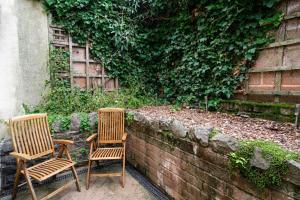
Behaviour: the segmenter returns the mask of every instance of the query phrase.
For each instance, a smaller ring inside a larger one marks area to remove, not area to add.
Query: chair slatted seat
[[[20,175],[24,175],[26,181],[29,187],[31,194],[33,200],[38,200],[31,182],[31,178],[40,182],[49,178],[61,172],[70,168],[71,169],[75,180],[66,184],[62,187],[51,193],[41,199],[47,199],[53,196],[72,183],[76,182],[77,190],[80,191],[79,180],[74,165],[76,164],[72,160],[66,145],[73,144],[73,141],[65,140],[53,140],[50,133],[47,114],[32,114],[30,115],[26,115],[13,118],[9,121],[10,131],[11,132],[14,150],[15,151],[10,154],[15,157],[17,161],[17,170],[13,190],[12,199],[15,199]],[[42,162],[31,167],[27,167],[27,162],[47,155],[50,155],[51,159]],[[59,144],[60,146],[58,155],[54,158],[54,144]],[[67,158],[61,158],[64,153]]]
[[[54,158],[38,164],[27,169],[28,171],[29,176],[36,180],[41,182],[41,181],[45,180],[50,177],[59,173],[75,165],[75,162],[68,160],[56,158]],[[23,170],[20,172],[24,174],[24,170]]]
[[[125,149],[127,134],[124,130],[124,109],[118,108],[102,108],[98,110],[98,132],[90,136],[86,141],[90,143],[90,150],[88,167],[88,171],[86,183],[86,188],[89,189],[90,177],[93,176],[121,176],[122,178],[121,182],[123,188],[125,184]],[[122,173],[107,173],[103,174],[95,173],[91,173],[91,168],[92,162],[96,161],[105,160],[122,160]],[[117,147],[107,147],[107,145],[120,145]]]
[[[91,155],[90,160],[109,159],[121,159],[123,154],[123,148],[97,148],[95,152]]]

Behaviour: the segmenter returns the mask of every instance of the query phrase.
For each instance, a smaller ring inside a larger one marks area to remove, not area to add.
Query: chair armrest
[[[63,140],[59,139],[55,139],[53,140],[54,144],[61,144],[65,145],[74,144],[74,142],[70,140]]]
[[[96,140],[97,134],[98,133],[95,133],[93,134],[86,139],[86,142],[90,142],[89,143],[93,141],[95,138]]]
[[[16,158],[23,160],[26,160],[24,161],[28,160],[32,160],[31,156],[25,154],[14,152],[12,152],[9,154]]]
[[[127,137],[128,134],[125,132],[122,137],[122,141],[126,141]]]

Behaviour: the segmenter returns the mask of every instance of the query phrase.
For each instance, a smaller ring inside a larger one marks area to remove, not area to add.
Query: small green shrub
[[[51,114],[53,115],[48,115],[48,119],[50,130],[51,128],[51,133],[52,133],[56,132],[54,131],[54,127],[53,126],[56,121],[59,121],[60,122],[59,127],[60,131],[66,131],[70,129],[71,121],[71,116],[67,116],[55,114]]]
[[[83,147],[81,148],[80,148],[79,152],[84,156],[88,154],[88,150],[84,147]]]
[[[92,131],[92,127],[90,126],[88,114],[86,113],[78,113],[80,121],[80,132],[82,133],[86,132],[90,132]]]
[[[140,93],[142,87],[138,83],[133,81],[129,88],[124,88],[118,91],[108,92],[103,92],[100,88],[98,89],[82,90],[78,88],[71,88],[70,80],[61,77],[60,72],[69,73],[69,66],[68,62],[69,58],[69,54],[63,50],[50,47],[49,65],[50,73],[50,81],[46,81],[46,91],[40,104],[32,108],[27,105],[23,105],[24,110],[29,113],[45,112],[49,114],[69,115],[73,113],[86,113],[93,112],[102,107],[112,107],[133,108],[137,108],[146,105],[157,105],[157,99]],[[87,131],[90,129],[86,123],[87,120],[83,119],[83,124],[82,131]],[[86,115],[81,117],[86,118]]]
[[[127,112],[125,116],[125,122],[128,126],[129,125],[133,122],[134,118],[134,114],[131,112]]]
[[[213,129],[209,134],[209,139],[211,139],[219,133],[220,133],[217,129]]]
[[[293,160],[300,161],[300,153],[291,152],[286,150],[274,143],[266,141],[255,140],[253,141],[244,141],[240,142],[240,148],[235,152],[229,154],[229,165],[230,169],[239,169],[242,175],[259,188],[262,189],[266,187],[273,186],[279,186],[282,181],[282,176],[287,173],[287,160]],[[270,167],[266,170],[262,170],[250,165],[250,161],[253,156],[255,146],[261,148],[264,156],[267,156],[271,158]]]
[[[181,110],[181,105],[179,104],[173,104],[173,106],[172,104],[170,108],[171,112],[176,112]]]

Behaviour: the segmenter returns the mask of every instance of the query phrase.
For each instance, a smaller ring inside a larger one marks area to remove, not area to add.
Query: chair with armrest
[[[31,178],[39,182],[43,181],[67,169],[71,169],[74,177],[74,179],[60,188],[44,197],[41,199],[48,199],[75,182],[78,191],[80,191],[80,187],[77,174],[74,166],[76,162],[73,162],[66,145],[73,144],[73,141],[65,140],[53,140],[50,133],[47,114],[32,114],[30,115],[26,115],[13,118],[9,121],[10,131],[11,132],[14,150],[15,151],[10,154],[17,159],[17,169],[13,189],[12,199],[15,199],[20,175],[24,175],[26,181],[28,185],[33,200],[38,200],[31,181]],[[27,168],[27,162],[33,160],[40,158],[47,155],[50,155],[50,159],[32,166]],[[59,151],[57,156],[54,156],[54,144],[59,144]],[[65,153],[66,159],[62,158]]]
[[[127,135],[124,130],[124,109],[118,108],[103,108],[98,110],[98,133],[91,135],[87,140],[90,144],[90,149],[88,167],[88,172],[86,182],[86,188],[89,189],[90,177],[93,176],[101,176],[99,177],[108,176],[118,176],[122,177],[121,180],[122,188],[125,184],[125,147]],[[98,162],[101,160],[122,160],[122,172],[116,173],[91,173],[91,166],[93,161]]]

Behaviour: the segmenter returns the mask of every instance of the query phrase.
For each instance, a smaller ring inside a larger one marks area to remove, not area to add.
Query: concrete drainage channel
[[[154,185],[131,165],[128,163],[126,163],[126,171],[135,179],[158,200],[169,200],[169,198]],[[40,186],[60,181],[64,180],[68,178],[73,177],[71,172],[64,172],[66,173],[59,174],[55,179],[51,179],[51,178],[40,183],[34,182],[33,185],[36,189]],[[3,200],[7,200],[11,199],[11,196],[12,190],[6,190],[1,194],[0,199]],[[28,189],[27,186],[26,182],[23,182],[20,187],[19,185],[18,192],[24,191]],[[78,175],[85,174],[87,173],[87,168],[84,168],[77,170]],[[101,167],[104,167],[117,163],[117,162],[112,161],[110,162],[101,163]],[[94,167],[93,169],[97,168],[98,167]]]

